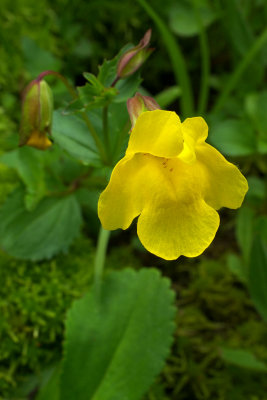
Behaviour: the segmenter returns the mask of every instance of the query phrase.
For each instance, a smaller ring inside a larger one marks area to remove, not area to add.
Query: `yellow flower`
[[[104,229],[113,230],[118,228],[127,229],[134,218],[139,216],[137,224],[137,232],[140,240],[146,249],[152,253],[167,260],[175,259],[182,255],[193,257],[200,255],[211,243],[219,226],[219,216],[216,210],[222,207],[235,209],[241,206],[244,197],[248,189],[247,181],[235,165],[230,163],[214,148],[205,142],[208,134],[208,126],[202,117],[188,118],[182,124],[176,113],[160,110],[143,112],[139,117],[131,133],[127,150],[123,159],[118,162],[113,171],[108,185],[101,195],[98,204],[98,214]]]

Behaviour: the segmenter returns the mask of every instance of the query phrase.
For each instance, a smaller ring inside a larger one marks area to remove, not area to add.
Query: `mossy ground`
[[[172,279],[173,287],[177,295],[177,328],[171,353],[164,370],[147,395],[146,400],[183,399],[187,400],[204,399],[240,400],[245,398],[252,400],[264,400],[267,389],[265,375],[230,365],[224,362],[220,353],[220,347],[241,348],[250,351],[261,360],[267,361],[267,351],[265,346],[267,335],[267,328],[253,307],[246,290],[227,269],[223,260],[208,260],[203,257],[201,261],[192,262],[185,259],[180,261],[161,265],[162,273]],[[94,247],[86,238],[79,238],[68,255],[61,255],[51,261],[39,263],[18,262],[1,253],[0,262],[1,286],[0,290],[1,328],[0,355],[1,359],[0,382],[0,392],[3,398],[11,399],[30,374],[40,376],[44,369],[57,362],[61,355],[65,313],[74,299],[80,297],[88,290],[92,279]],[[142,254],[131,246],[122,245],[117,248],[111,248],[107,262],[108,267],[116,265],[118,269],[126,266],[141,267]]]

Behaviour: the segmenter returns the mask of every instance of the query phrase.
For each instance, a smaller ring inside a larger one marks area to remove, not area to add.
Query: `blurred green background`
[[[177,295],[177,328],[172,350],[163,372],[146,396],[146,400],[184,399],[267,400],[267,201],[266,182],[267,160],[267,100],[266,77],[267,51],[267,4],[265,0],[152,0],[150,4],[155,15],[144,8],[143,2],[92,0],[71,2],[67,0],[2,0],[0,14],[0,155],[17,147],[20,115],[20,98],[23,88],[42,71],[50,69],[60,72],[76,85],[84,84],[83,71],[95,73],[103,60],[113,58],[126,43],[137,44],[148,28],[152,27],[152,45],[156,50],[142,68],[142,89],[168,103],[168,107],[181,115],[181,82],[177,81],[169,42],[162,32],[159,16],[180,48],[186,63],[191,81],[194,103],[194,115],[202,115],[208,121],[210,128],[209,141],[231,161],[237,165],[248,179],[250,189],[243,206],[239,211],[222,210],[220,228],[212,245],[197,259],[182,258],[174,262],[166,262],[147,253],[138,241],[134,228],[126,232],[116,232],[112,235],[107,263],[109,268],[155,266],[171,279]],[[91,280],[95,243],[99,225],[95,211],[97,196],[83,206],[83,231],[74,241],[68,251],[47,261],[22,261],[0,252],[0,398],[9,399],[34,398],[36,387],[43,385],[49,374],[50,369],[60,358],[65,314],[73,299],[78,298],[87,290]],[[12,166],[0,163],[0,204],[4,204],[9,193],[19,185],[19,173]],[[55,95],[55,107],[69,100],[63,85],[52,79],[51,86]]]

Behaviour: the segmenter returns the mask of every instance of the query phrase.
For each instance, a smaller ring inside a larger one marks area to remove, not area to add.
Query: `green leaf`
[[[253,243],[250,260],[249,267],[249,276],[248,285],[251,296],[254,303],[257,309],[265,321],[267,321],[267,246],[260,237],[256,236]]]
[[[224,16],[221,21],[225,28],[226,33],[229,38],[229,44],[233,46],[237,52],[239,56],[244,56],[249,49],[252,44],[254,39],[252,31],[249,22],[245,17],[243,9],[239,1],[235,0],[224,0],[223,7]]]
[[[52,135],[56,143],[67,152],[76,159],[82,162],[86,165],[99,165],[99,158],[95,144],[86,125],[83,120],[74,115],[63,115],[61,111],[55,111],[53,115],[53,124]]]
[[[49,375],[50,376],[46,377],[46,382],[43,382],[36,398],[36,400],[59,400],[59,381],[61,370],[60,365],[49,370]]]
[[[44,153],[32,148],[28,147],[22,147],[6,153],[0,157],[0,161],[9,167],[14,168],[26,186],[25,205],[26,209],[30,211],[33,209],[45,194],[46,190],[43,157]]]
[[[262,240],[267,242],[267,217],[266,215],[262,215],[258,217],[255,222],[255,230],[256,234],[258,234]]]
[[[181,94],[181,88],[177,86],[173,86],[164,90],[158,94],[155,98],[155,99],[162,109],[166,108],[176,100]]]
[[[121,158],[127,147],[122,145],[125,144],[126,146],[129,139],[130,121],[129,116],[127,110],[126,104],[121,104],[115,103],[110,105],[108,112],[109,122],[110,135],[110,140],[112,151],[113,156],[115,161],[118,161],[118,158]]]
[[[125,102],[137,92],[140,85],[142,81],[139,71],[137,71],[137,72],[127,78],[122,79],[117,83],[116,87],[118,90],[118,95],[114,98],[114,102],[118,103],[122,103]]]
[[[244,368],[253,370],[259,372],[267,372],[267,365],[263,363],[263,362],[259,360],[250,352],[246,350],[240,349],[233,349],[225,347],[221,347],[223,348],[220,348],[221,354],[222,359],[228,363]]]
[[[36,78],[39,74],[45,70],[52,70],[57,71],[61,69],[61,62],[56,58],[49,52],[39,47],[37,43],[28,37],[23,37],[22,42],[22,49],[24,54],[25,62],[25,70],[29,72],[32,77]]]
[[[116,78],[117,64],[119,60],[119,55],[117,55],[111,60],[104,60],[103,64],[99,67],[99,71],[98,76],[99,81],[106,87],[110,86]],[[122,50],[120,53],[122,54]]]
[[[92,85],[92,88],[94,88],[96,93],[100,93],[103,89],[104,88],[103,84],[99,81],[97,77],[91,73],[85,72],[84,71],[83,75],[88,82]]]
[[[251,119],[258,133],[258,151],[262,154],[267,154],[267,91],[264,91],[260,93],[251,94],[247,96],[245,104],[247,112]]]
[[[99,68],[98,80],[104,85],[102,86],[109,87],[113,83],[117,75],[117,65],[119,60],[123,53],[124,53],[132,47],[133,47],[130,43],[124,47],[120,51],[113,59],[109,61],[105,60],[103,64]],[[125,79],[120,79],[116,85],[116,88],[118,91],[117,95],[113,99],[114,102],[119,103],[126,102],[128,98],[132,97],[136,92],[142,80],[141,81],[140,75],[138,71],[131,76]]]
[[[266,189],[266,185],[264,181],[264,180],[257,176],[250,176],[247,178],[249,189],[249,190],[246,196],[246,199],[254,203],[261,203],[265,198],[267,193]]]
[[[253,128],[248,122],[242,120],[232,119],[228,119],[215,124],[211,127],[210,136],[210,140],[212,144],[216,147],[223,153],[230,156],[247,156],[255,153],[257,148],[256,140]]]
[[[191,2],[185,1],[176,2],[174,6],[170,8],[169,15],[169,19],[170,27],[173,32],[178,35],[185,36],[193,36],[199,33],[199,23],[197,19]],[[204,27],[209,26],[217,17],[216,13],[212,9],[207,0],[197,0],[196,3],[201,21]]]
[[[100,84],[94,76],[95,80],[91,80],[91,83],[84,86],[78,88],[80,99],[79,97],[78,104],[78,109],[80,108],[80,104],[82,104],[82,110],[90,110],[96,108],[100,108],[105,106],[109,104],[118,93],[117,89],[112,87],[106,88]],[[76,106],[76,102],[74,102],[73,105],[71,103],[70,107],[72,110],[72,106]]]
[[[167,279],[160,276],[159,272],[153,269],[144,269],[137,272],[129,269],[122,271],[109,273],[102,283],[100,296],[93,290],[80,300],[76,301],[67,316],[66,329],[65,355],[61,378],[61,400],[119,400],[123,399],[132,400],[140,399],[148,389],[157,374],[161,371],[172,341],[172,336],[174,329],[174,317],[175,309],[173,305],[174,293],[169,289],[170,283]]]
[[[21,190],[15,190],[8,198],[0,210],[0,218],[1,222],[0,229],[0,244],[1,248],[14,257],[24,259],[38,260],[47,259],[62,251],[66,251],[70,244],[79,233],[81,224],[81,214],[79,205],[74,195],[55,198],[46,198],[41,201],[34,210],[30,212],[25,209],[23,198],[25,193]]]
[[[126,51],[133,47],[133,45],[129,44],[128,44],[123,47],[115,57],[111,60],[104,60],[103,64],[99,67],[99,72],[97,77],[99,81],[104,85],[102,86],[108,87],[112,84],[116,77],[117,73],[117,65],[120,58]]]
[[[246,284],[247,282],[247,268],[245,264],[244,266],[244,261],[234,253],[231,253],[227,255],[227,264],[229,269],[241,282]]]
[[[243,207],[239,209],[237,217],[236,232],[238,243],[242,251],[242,254],[246,263],[248,263],[250,255],[254,231],[254,227],[255,213],[253,209],[248,207],[243,206]]]

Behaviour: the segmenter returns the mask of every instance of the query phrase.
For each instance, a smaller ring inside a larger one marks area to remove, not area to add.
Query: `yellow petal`
[[[195,117],[191,118],[187,118],[182,124],[182,129],[184,136],[188,136],[194,139],[194,141],[199,143],[205,141],[208,135],[208,126],[204,119],[201,117]]]
[[[184,255],[188,257],[194,257],[199,255],[211,244],[219,225],[219,215],[214,209],[210,207],[201,199],[190,203],[183,202],[166,201],[163,203],[152,202],[144,209],[138,219],[137,232],[141,242],[147,250],[156,255],[167,260],[177,259],[180,255]]]
[[[40,150],[44,150],[51,146],[52,144],[52,142],[48,139],[46,135],[37,131],[33,131],[31,134],[31,135],[25,144],[29,146],[34,147]]]
[[[169,198],[176,199],[177,195],[176,191],[178,188],[180,196],[184,194],[182,188],[177,186],[177,182],[174,182],[175,176],[183,165],[181,161],[177,159],[172,159],[160,158],[147,154],[139,153],[133,155],[125,156],[114,168],[108,185],[100,196],[98,204],[98,214],[104,229],[111,230],[120,228],[127,229],[134,218],[140,214],[146,203],[150,202],[151,200],[162,196],[162,194],[167,193]],[[181,179],[186,182],[190,188],[192,184],[196,188],[196,186],[192,179],[188,178],[188,174],[182,170],[183,177]]]
[[[174,159],[161,159],[150,156],[150,168],[154,170],[153,179],[154,185],[152,186],[144,182],[144,185],[149,186],[149,194],[145,197],[144,206],[138,220],[137,231],[139,237],[145,248],[158,256],[168,260],[175,259],[182,255],[190,257],[194,257],[202,253],[210,244],[214,237],[219,225],[219,217],[216,211],[205,203],[202,198],[203,186],[205,176],[202,170],[196,167],[196,163],[190,164],[186,164],[178,158]]]
[[[146,184],[144,187],[144,176],[150,177],[150,170],[146,156],[138,154],[134,155],[126,156],[120,161],[117,164],[113,170],[109,183],[105,190],[101,193],[98,204],[98,214],[103,227],[108,230],[112,230],[120,228],[127,229],[135,217],[139,215],[143,207],[144,193],[146,189]]]
[[[126,154],[137,153],[148,153],[155,156],[168,158],[175,157],[183,150],[183,137],[181,129],[181,123],[178,115],[174,112],[159,110],[155,110],[153,111],[148,111],[143,113],[139,116],[131,134]]]
[[[205,175],[203,179],[204,189],[203,193],[205,201],[211,206],[217,209],[224,207],[235,209],[241,206],[245,195],[248,189],[247,181],[236,166],[226,160],[221,153],[207,143],[203,143],[202,145],[197,147],[197,154],[198,164],[199,172],[202,168],[203,177]]]
[[[196,158],[195,149],[197,145],[205,141],[208,135],[208,126],[205,121],[202,117],[195,117],[191,118],[187,118],[182,124],[182,131],[184,139],[184,146],[183,151],[179,154],[179,158],[185,162],[190,163],[194,162]]]

